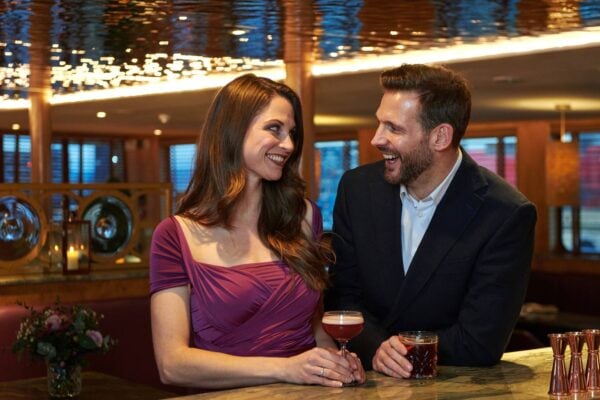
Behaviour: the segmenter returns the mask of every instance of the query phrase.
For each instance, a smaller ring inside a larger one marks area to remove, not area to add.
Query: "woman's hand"
[[[354,381],[359,384],[363,384],[366,380],[365,373],[364,369],[360,360],[358,356],[354,353],[348,352],[346,358],[349,362],[350,366],[352,370],[353,380]]]
[[[356,360],[350,361],[344,358],[333,349],[327,349],[316,347],[312,349],[293,357],[288,358],[283,373],[282,379],[287,382],[305,384],[314,384],[333,387],[342,387],[344,383],[349,383],[356,379],[356,371],[363,371],[357,375],[364,380],[364,372],[361,366],[357,368]]]

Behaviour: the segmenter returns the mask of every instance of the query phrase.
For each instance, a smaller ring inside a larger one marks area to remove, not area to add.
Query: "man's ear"
[[[442,123],[434,128],[431,133],[429,138],[430,146],[437,151],[444,150],[449,147],[452,143],[453,133],[454,131],[451,125],[446,123]]]

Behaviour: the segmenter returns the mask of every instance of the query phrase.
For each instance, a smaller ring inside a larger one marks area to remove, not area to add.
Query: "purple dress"
[[[316,346],[311,323],[321,293],[309,288],[298,274],[292,272],[284,261],[272,261],[225,267],[196,262],[193,258],[182,230],[175,217],[169,217],[161,222],[155,229],[152,240],[150,259],[150,293],[174,287],[191,285],[190,307],[194,344],[197,348],[241,356],[293,356]],[[318,238],[322,231],[322,221],[319,209],[313,203],[313,228]]]

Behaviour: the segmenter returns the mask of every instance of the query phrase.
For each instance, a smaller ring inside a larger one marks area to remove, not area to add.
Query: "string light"
[[[65,55],[58,44],[52,44],[51,52],[55,60],[51,69],[51,82],[54,93],[49,103],[56,104],[80,101],[194,90],[218,87],[233,75],[249,71],[275,79],[285,79],[284,64],[282,60],[264,60],[246,57],[208,57],[177,53],[172,54],[162,53],[146,54],[143,59],[134,58],[117,65],[114,57],[102,57],[95,59],[86,55],[84,50],[76,49]],[[513,38],[500,38],[493,41],[482,40],[475,43],[463,44],[460,37],[447,42],[442,41],[439,46],[426,50],[407,50],[419,42],[406,40],[396,44],[392,51],[388,48],[372,46],[361,46],[363,54],[351,53],[349,48],[338,46],[338,50],[327,54],[333,59],[314,63],[312,69],[313,75],[318,76],[374,70],[396,66],[400,54],[404,62],[434,63],[482,59],[539,52],[559,47],[565,49],[600,44],[600,27],[589,27],[582,30],[555,34]],[[4,90],[0,100],[0,109],[26,109],[30,103],[25,98],[28,91],[30,69],[28,64],[18,65],[10,64],[0,68],[0,80]],[[230,33],[237,36],[245,34],[246,30],[238,29]],[[79,60],[74,64],[64,62],[72,56]],[[239,41],[248,41],[247,37],[239,37]],[[6,47],[6,43],[0,43],[0,48]],[[12,53],[4,50],[5,56]],[[30,43],[22,43],[26,48]]]
[[[257,71],[283,67],[282,60],[266,61],[253,58],[239,57],[209,57],[189,55],[176,53],[171,56],[165,53],[154,53],[146,55],[141,65],[136,64],[138,60],[132,59],[130,64],[116,65],[114,57],[102,57],[97,60],[86,57],[80,58],[78,66],[67,64],[57,56],[53,56],[55,65],[51,68],[51,83],[54,89],[53,100],[62,95],[93,91],[97,89],[110,89],[162,83],[176,79],[187,78],[205,78],[211,74],[218,73],[222,74],[235,73],[252,70]],[[0,98],[5,101],[1,102],[0,109],[15,109],[26,108],[27,104],[20,102],[14,104],[15,100],[25,101],[20,96],[28,91],[29,64],[25,64],[17,68],[7,67],[0,67],[0,75],[3,86],[12,92],[12,97],[4,93]],[[60,54],[60,49],[52,45],[52,51],[56,54]],[[83,54],[81,50],[73,50],[71,54]],[[212,87],[209,82],[207,86]]]

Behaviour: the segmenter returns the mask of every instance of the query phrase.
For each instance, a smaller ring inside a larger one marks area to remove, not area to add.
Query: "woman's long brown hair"
[[[313,290],[324,290],[328,281],[325,265],[332,262],[333,254],[329,246],[320,243],[320,239],[307,235],[302,227],[306,212],[305,193],[305,183],[300,176],[298,170],[303,143],[302,111],[299,98],[288,86],[253,74],[245,74],[233,80],[218,92],[209,109],[198,140],[193,174],[189,184],[180,202],[176,213],[207,226],[222,226],[230,230],[234,211],[239,204],[246,185],[246,172],[243,167],[242,150],[245,135],[254,117],[268,105],[274,96],[281,96],[289,101],[294,111],[295,133],[292,137],[294,149],[283,169],[281,180],[273,181],[262,180],[263,199],[258,222],[259,237],[266,246],[281,257]]]

